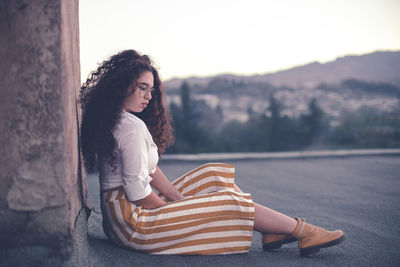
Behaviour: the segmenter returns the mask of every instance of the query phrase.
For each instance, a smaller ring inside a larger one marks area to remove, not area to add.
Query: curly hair
[[[124,101],[132,84],[146,71],[151,71],[154,78],[154,91],[151,99],[146,109],[139,113],[133,113],[145,122],[158,148],[158,154],[161,155],[168,146],[172,145],[174,140],[170,121],[170,117],[164,105],[164,92],[158,72],[150,59],[147,55],[141,55],[134,50],[126,50],[117,54],[100,64],[98,68],[90,74],[88,78],[81,88],[80,97],[80,101],[82,109],[81,140],[82,153],[86,170],[92,172],[98,170],[100,160],[108,160],[111,166],[115,169],[119,164],[115,149],[116,143],[113,135],[113,131],[120,118]]]

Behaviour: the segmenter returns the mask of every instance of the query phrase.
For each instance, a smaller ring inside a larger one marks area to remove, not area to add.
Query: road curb
[[[313,158],[342,157],[365,156],[400,155],[400,149],[356,149],[352,150],[326,150],[304,151],[278,152],[243,153],[210,153],[188,154],[166,154],[162,156],[163,161],[194,161],[217,160],[237,160],[260,159],[290,159]]]

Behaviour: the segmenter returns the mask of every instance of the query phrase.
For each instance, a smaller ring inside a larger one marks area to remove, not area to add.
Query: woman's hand
[[[167,202],[162,199],[156,194],[153,192],[151,192],[151,194],[144,198],[133,202],[135,205],[140,206],[147,209],[152,209],[157,208],[164,205],[168,204]]]

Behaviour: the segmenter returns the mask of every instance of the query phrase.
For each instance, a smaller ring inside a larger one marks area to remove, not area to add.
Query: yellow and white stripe
[[[106,191],[102,195],[102,204],[103,216],[106,222],[105,230],[108,237],[119,245],[126,246],[138,250],[156,254],[202,254],[206,255],[215,254],[243,253],[250,251],[254,221],[254,207],[250,194],[235,192],[233,188],[234,182],[234,165],[212,163],[201,166],[178,179],[172,183],[186,198],[155,209],[144,209],[133,204],[126,198],[122,187]]]

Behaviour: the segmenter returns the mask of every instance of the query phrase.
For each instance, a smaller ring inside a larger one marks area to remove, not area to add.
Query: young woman
[[[275,249],[286,243],[297,241],[302,257],[318,252],[322,248],[335,245],[346,239],[342,230],[330,231],[307,223],[301,218],[291,218],[252,201],[250,194],[244,193],[234,184],[234,166],[227,164],[206,164],[188,173],[171,183],[157,166],[158,158],[173,141],[173,137],[168,115],[163,102],[164,93],[158,73],[148,56],[140,54],[133,50],[128,50],[117,54],[101,64],[89,77],[81,89],[81,101],[83,113],[81,132],[82,151],[86,168],[90,172],[98,170],[101,188],[101,201],[103,217],[103,228],[108,238],[119,245],[150,253],[167,254],[223,254],[249,252],[251,245],[253,229],[261,233],[264,251]]]

